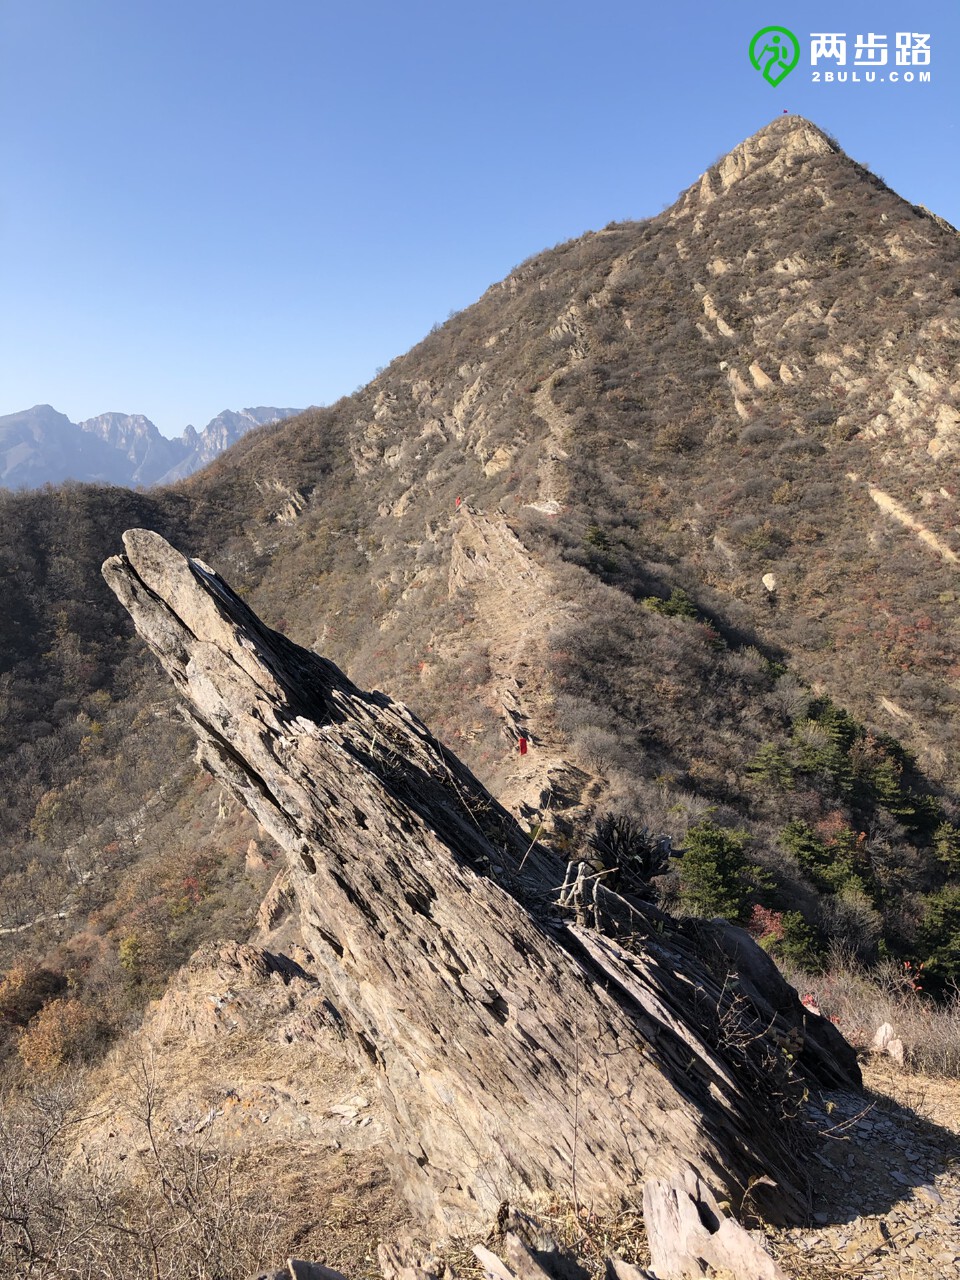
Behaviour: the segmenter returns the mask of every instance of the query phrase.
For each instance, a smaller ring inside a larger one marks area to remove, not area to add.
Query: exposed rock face
[[[300,1004],[316,989],[316,982],[294,960],[252,946],[234,943],[211,943],[200,949],[182,970],[177,981],[169,986],[162,999],[151,1010],[147,1019],[149,1038],[161,1045],[165,1040],[190,1044],[196,1051],[208,1042],[228,1033],[247,1032],[264,1026],[271,1017],[276,1023],[286,1014],[289,1022],[288,1000],[278,997],[278,993],[296,995]],[[198,1000],[196,985],[198,977],[207,995]]]
[[[777,174],[782,175],[790,166],[814,157],[828,155],[838,149],[822,131],[810,122],[797,117],[789,117],[785,120],[776,120],[736,147],[721,160],[717,168],[721,189],[726,191],[759,164],[768,163]]]
[[[87,435],[96,437],[116,453],[113,471],[103,478],[127,484],[152,484],[182,460],[186,444],[185,439],[175,440],[164,437],[153,423],[143,415],[131,415],[119,413],[107,413],[80,422],[78,426]]]
[[[490,1221],[502,1201],[543,1192],[613,1205],[656,1178],[698,1201],[698,1187],[738,1207],[748,1192],[769,1216],[802,1213],[809,1193],[777,1095],[789,1095],[789,1064],[763,1028],[779,1028],[814,1077],[857,1084],[857,1064],[829,1023],[805,1028],[800,1003],[748,937],[721,925],[682,925],[640,904],[567,881],[564,912],[557,903],[565,868],[527,838],[509,815],[407,709],[380,693],[362,693],[335,665],[266,628],[210,567],[184,558],[156,534],[137,529],[124,535],[126,554],[106,561],[103,574],[178,687],[205,765],[243,800],[287,853],[305,939],[322,967],[321,982],[361,1060],[375,1067],[405,1193],[421,1215],[460,1232]],[[742,1047],[762,1042],[765,1054],[752,1064]]]

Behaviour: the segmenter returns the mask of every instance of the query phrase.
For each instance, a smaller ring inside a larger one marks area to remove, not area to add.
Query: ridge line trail
[[[557,464],[569,457],[562,444],[573,422],[573,418],[555,404],[552,398],[552,391],[563,374],[568,371],[569,366],[564,366],[550,374],[539,386],[533,397],[533,411],[548,427],[548,436],[544,443],[544,452],[538,463],[538,501],[529,505],[548,514],[556,514],[566,499],[569,489],[569,478],[560,474],[561,469]]]
[[[490,671],[489,704],[504,723],[508,740],[521,732],[530,739],[530,750],[522,757],[512,742],[512,759],[495,791],[502,805],[516,813],[525,805],[539,811],[541,793],[552,789],[559,774],[577,780],[581,794],[589,787],[592,800],[598,795],[597,779],[570,762],[568,745],[556,723],[553,706],[556,693],[549,665],[549,632],[575,619],[579,606],[555,588],[549,570],[536,563],[502,516],[492,516],[464,506],[454,533],[449,572],[449,597],[454,598],[463,587],[471,590],[486,621],[486,654]]]

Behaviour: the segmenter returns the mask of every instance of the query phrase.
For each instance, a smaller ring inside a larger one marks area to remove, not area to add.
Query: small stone
[[[935,1204],[943,1204],[943,1197],[937,1189],[932,1184],[924,1184],[915,1188],[915,1194]]]
[[[872,1249],[882,1246],[889,1238],[889,1233],[885,1223],[882,1219],[877,1220],[872,1220],[869,1228],[865,1234],[863,1241]]]
[[[893,1026],[889,1023],[885,1022],[880,1025],[875,1034],[870,1046],[873,1051],[882,1052],[886,1050],[888,1044],[895,1036],[895,1032]]]

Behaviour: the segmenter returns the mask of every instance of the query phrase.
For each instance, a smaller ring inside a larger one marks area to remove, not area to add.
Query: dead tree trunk
[[[773,1219],[803,1214],[809,1201],[796,1127],[790,1123],[791,1064],[767,1029],[803,1039],[803,1011],[795,995],[751,956],[754,973],[739,989],[734,955],[754,945],[717,926],[679,924],[638,903],[595,892],[558,907],[565,867],[529,840],[472,775],[407,709],[382,694],[360,692],[335,665],[266,628],[219,576],[201,562],[186,560],[156,534],[136,529],[124,535],[126,554],[106,561],[103,574],[178,687],[198,738],[200,760],[245,803],[287,852],[306,930],[345,1032],[376,1072],[393,1128],[393,1146],[404,1191],[423,1216],[461,1234],[491,1221],[501,1202],[546,1194],[598,1207],[637,1200],[645,1183],[704,1188],[737,1211],[747,1199]],[[857,1069],[840,1038],[819,1028],[803,1050],[812,1070],[853,1083]],[[749,991],[767,981],[758,1006]]]

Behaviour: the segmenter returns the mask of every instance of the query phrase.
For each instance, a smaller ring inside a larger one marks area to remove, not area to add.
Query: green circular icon
[[[785,27],[771,26],[762,29],[753,36],[749,49],[750,60],[755,69],[761,72],[765,80],[773,87],[777,87],[797,65],[800,55],[800,44],[795,35]]]

